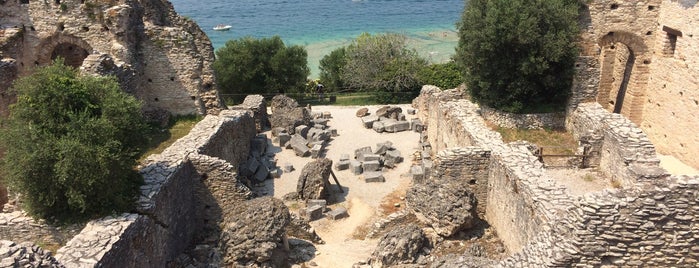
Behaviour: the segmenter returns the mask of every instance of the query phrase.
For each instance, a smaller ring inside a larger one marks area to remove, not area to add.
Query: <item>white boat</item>
[[[219,24],[214,27],[213,26],[213,30],[218,31],[227,31],[231,28],[233,27],[230,25]]]

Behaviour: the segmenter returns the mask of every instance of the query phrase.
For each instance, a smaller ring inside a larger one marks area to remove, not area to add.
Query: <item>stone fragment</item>
[[[296,155],[301,157],[305,157],[310,155],[310,149],[309,149],[307,140],[300,135],[298,134],[294,134],[290,140],[290,144]]]
[[[330,128],[329,130],[331,137],[337,137],[338,135],[338,133],[337,129],[333,128]]]
[[[322,114],[322,118],[324,119],[328,119],[332,118],[332,117],[331,113],[326,111],[327,112],[323,112]]]
[[[407,108],[406,111],[406,113],[410,115],[414,115],[416,114],[416,110],[412,108]]]
[[[368,115],[369,113],[369,109],[365,107],[363,108],[359,108],[361,109],[357,110],[356,115],[358,117],[364,117]]]
[[[358,156],[357,160],[362,162],[371,161],[378,161],[381,159],[380,155],[375,154],[371,153],[365,153]]]
[[[316,144],[311,148],[310,153],[311,151],[311,157],[315,159],[316,158],[318,158],[323,149],[323,145],[321,144]]]
[[[350,158],[349,154],[341,154],[339,159],[340,161],[345,160],[350,160]]]
[[[262,182],[269,178],[270,173],[268,168],[264,165],[260,165],[255,174],[254,177],[258,182]]]
[[[449,237],[461,231],[471,228],[476,222],[476,197],[471,191],[468,185],[455,180],[433,179],[427,179],[422,183],[418,183],[413,185],[406,194],[406,201],[408,206],[414,213],[421,222],[431,226],[440,235],[444,237]]]
[[[422,166],[418,165],[413,165],[412,167],[411,165],[410,173],[412,176],[413,183],[419,183],[423,182],[425,176],[424,169]]]
[[[349,216],[347,211],[345,208],[341,207],[339,207],[327,213],[327,218],[331,220],[337,220]]]
[[[315,206],[317,205],[322,207],[324,212],[324,209],[325,211],[327,205],[327,201],[323,199],[310,199],[306,201],[307,206]]]
[[[379,117],[385,117],[393,119],[397,119],[397,115],[402,112],[402,108],[401,108],[397,106],[385,106],[377,110],[375,115]]]
[[[331,171],[332,161],[326,158],[321,158],[307,163],[301,171],[297,183],[296,193],[298,194],[299,198],[303,200],[316,199],[325,199],[330,195],[328,188],[330,184],[328,180]]]
[[[362,163],[356,160],[352,159],[350,161],[350,168],[351,172],[355,175],[359,175],[363,173]]]
[[[285,129],[281,127],[274,127],[276,128],[272,128],[271,132],[273,136],[278,137],[276,136],[280,136],[278,135],[282,133],[287,133],[286,129]]]
[[[285,148],[291,139],[291,135],[285,132],[278,134],[279,147],[284,148]]]
[[[423,232],[421,228],[414,224],[409,225],[401,228],[395,228],[388,232],[380,239],[378,244],[371,256],[369,263],[372,267],[392,267],[416,263],[419,257],[425,254],[424,248],[430,247],[429,241]]]
[[[383,122],[379,121],[375,122],[374,121],[372,128],[375,132],[380,133],[384,132],[385,130],[385,128]]]
[[[275,250],[279,250],[279,246],[278,241],[282,240],[286,233],[286,227],[289,225],[291,218],[289,211],[282,201],[271,197],[262,197],[243,202],[234,202],[231,208],[230,218],[226,219],[228,223],[223,225],[220,244],[226,245],[224,254],[232,259],[229,260],[244,264],[252,261],[262,263],[272,260],[272,254]]]
[[[401,121],[406,121],[406,117],[405,114],[401,113],[398,113],[396,117],[396,120]]]
[[[305,213],[306,213],[307,220],[312,221],[322,218],[323,214],[324,211],[322,206],[317,205],[307,206]]]
[[[341,159],[343,160],[339,160],[335,165],[335,169],[339,171],[349,169],[350,165],[350,160],[348,159]]]
[[[394,164],[397,164],[402,162],[403,161],[403,157],[401,155],[400,151],[396,150],[389,150],[388,152],[387,150],[384,156],[384,161],[390,161]]]
[[[283,170],[285,173],[289,173],[293,171],[294,169],[293,165],[290,163],[285,163],[283,166]]]
[[[410,123],[406,121],[394,121],[390,120],[383,123],[386,132],[388,132],[392,133],[405,131],[409,129],[410,129]]]
[[[305,125],[300,125],[295,127],[295,134],[297,134],[304,138],[307,138],[307,134],[309,130],[309,127]]]
[[[270,175],[274,178],[280,178],[283,172],[282,171],[280,168],[275,168],[270,171]]]
[[[359,159],[360,158],[362,154],[372,154],[372,152],[371,147],[367,146],[365,147],[361,147],[363,148],[356,149],[354,155],[355,159]]]
[[[377,148],[374,152],[374,154],[381,155],[383,155],[386,151],[394,148],[391,142],[389,141],[385,141],[387,142],[378,143],[376,144],[376,148]]]
[[[381,167],[381,163],[377,160],[373,160],[375,161],[364,161],[362,164],[362,168],[365,173],[371,171],[375,171],[380,169]]]
[[[376,182],[385,182],[385,179],[381,171],[368,171],[363,174],[365,182],[369,183]]]
[[[328,124],[329,119],[328,119],[318,118],[320,119],[316,119],[312,120],[314,126],[322,126],[319,128],[323,128],[327,127],[327,122]]]
[[[363,124],[365,128],[370,129],[373,127],[374,122],[376,122],[380,119],[378,117],[371,115],[373,116],[366,116],[361,118]]]

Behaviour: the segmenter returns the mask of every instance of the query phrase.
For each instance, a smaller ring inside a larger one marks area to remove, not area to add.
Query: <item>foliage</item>
[[[397,34],[387,34],[371,35],[367,33],[363,33],[348,46],[345,51],[346,61],[340,76],[346,86],[362,91],[371,91],[376,92],[380,102],[389,103],[408,101],[415,97],[419,92],[421,85],[419,81],[419,71],[427,65],[427,61],[419,56],[415,50],[406,47],[406,36]]]
[[[330,92],[342,90],[345,86],[342,77],[342,71],[346,63],[346,47],[341,47],[334,50],[329,54],[324,56],[320,61],[319,67],[320,71],[320,80],[326,88]]]
[[[466,84],[473,98],[479,102],[495,108],[510,112],[522,112],[534,106],[545,104],[562,107],[567,97],[572,81],[574,60],[577,56],[575,40],[578,35],[577,20],[578,0],[472,0],[467,3],[458,26],[460,38],[455,59],[462,67]]]
[[[420,80],[423,85],[434,85],[443,89],[451,89],[457,87],[463,83],[463,78],[457,64],[453,61],[439,64],[433,64],[429,65],[421,70],[420,75]]]
[[[229,41],[221,48],[216,51],[216,60],[213,65],[220,92],[224,95],[231,95],[235,101],[242,101],[247,94],[271,94],[303,91],[307,77],[311,73],[307,63],[307,53],[304,47],[294,45],[287,47],[278,35],[271,38],[254,39],[251,36]]]
[[[61,59],[52,65],[38,69],[35,74],[19,79],[12,88],[17,97],[17,102],[10,106],[10,115],[3,123],[0,137],[6,153],[2,162],[4,177],[13,191],[23,193],[25,209],[32,215],[62,222],[76,221],[116,212],[126,211],[132,208],[142,179],[133,168],[147,127],[140,113],[140,102],[123,92],[114,78],[79,76],[76,70],[64,65]]]

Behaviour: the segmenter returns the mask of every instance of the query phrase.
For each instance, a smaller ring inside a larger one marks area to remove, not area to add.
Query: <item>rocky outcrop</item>
[[[426,253],[424,248],[429,247],[429,242],[420,228],[415,225],[409,225],[402,228],[397,228],[389,232],[381,238],[378,245],[372,254],[370,261],[371,267],[389,267],[401,264],[410,264],[415,263],[420,256]]]
[[[285,129],[290,134],[295,134],[295,127],[302,125],[310,126],[312,118],[309,110],[303,107],[299,107],[297,102],[295,100],[284,95],[278,95],[272,98],[271,105],[270,105],[272,114],[270,120],[272,128],[276,128],[279,127]]]
[[[406,193],[406,201],[408,206],[415,214],[419,220],[433,227],[438,234],[445,237],[451,236],[462,230],[472,227],[476,221],[476,200],[475,196],[465,184],[457,182],[458,181],[433,179],[413,185],[410,190]]]
[[[467,255],[456,255],[451,254],[444,256],[440,257],[433,261],[430,267],[435,268],[473,268],[494,267],[496,263],[495,261],[486,258]]]
[[[81,69],[84,73],[100,75],[115,75],[123,90],[134,95],[143,102],[146,110],[161,109],[173,114],[217,114],[224,106],[219,98],[212,67],[214,59],[213,48],[209,39],[195,22],[178,15],[170,2],[162,0],[128,1],[99,1],[63,0],[59,1],[6,1],[0,1],[0,57],[5,62],[14,63],[0,73],[0,92],[6,94],[11,80],[31,74],[36,66],[49,65],[56,57],[62,57],[66,65]],[[0,110],[4,110],[8,102],[2,101]]]
[[[305,200],[314,199],[327,199],[329,195],[329,180],[332,164],[332,160],[325,158],[323,158],[307,163],[302,170],[298,180],[296,193],[299,199]]]
[[[224,227],[221,242],[224,248],[225,260],[229,262],[225,264],[229,266],[237,264],[242,265],[261,264],[270,262],[274,250],[278,248],[283,242],[285,238],[286,228],[290,221],[290,216],[288,208],[280,200],[269,197],[263,197],[240,203],[231,214],[232,220]]]

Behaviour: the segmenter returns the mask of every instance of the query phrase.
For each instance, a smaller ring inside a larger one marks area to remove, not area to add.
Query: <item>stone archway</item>
[[[56,34],[43,40],[39,48],[39,54],[36,61],[37,65],[47,65],[57,58],[60,57],[64,59],[66,65],[77,68],[81,66],[84,60],[92,51],[91,46],[85,41],[80,38],[74,36],[61,34]]]
[[[650,57],[647,47],[641,38],[633,34],[626,32],[610,32],[599,40],[599,45],[602,49],[600,57],[601,68],[600,73],[600,82],[597,97],[597,102],[610,112],[619,113],[625,116],[635,123],[639,124],[642,118],[643,101],[648,81]]]

